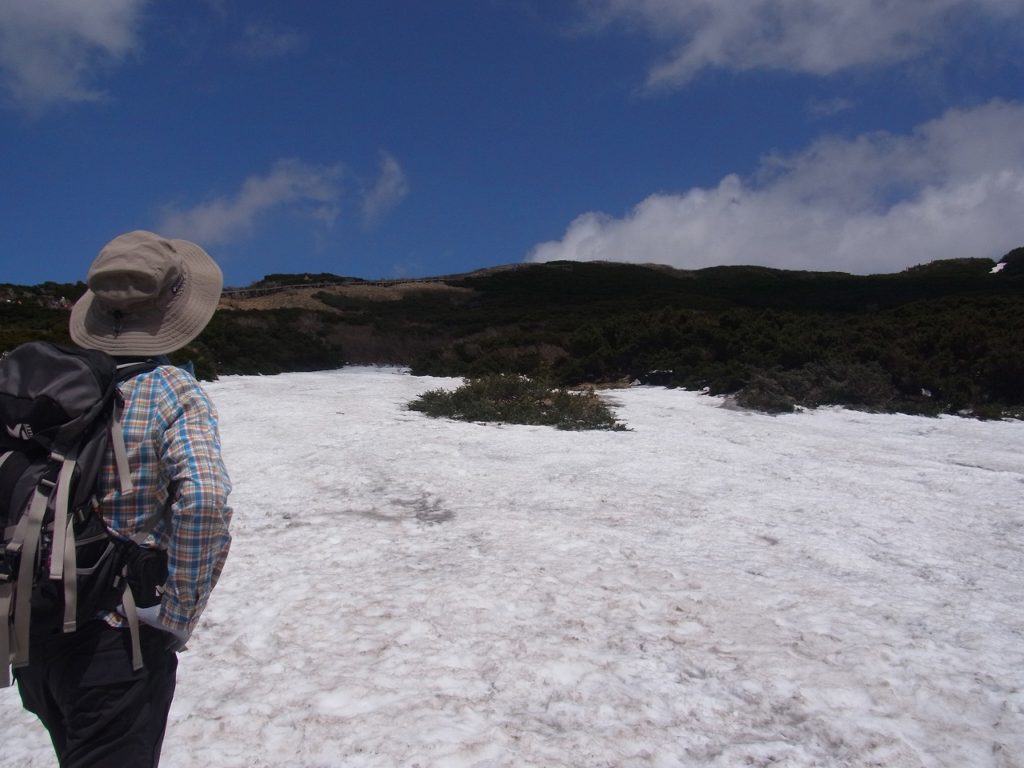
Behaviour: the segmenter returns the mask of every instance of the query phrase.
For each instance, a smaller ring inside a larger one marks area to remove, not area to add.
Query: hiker
[[[109,529],[121,540],[143,535],[145,554],[166,559],[166,583],[155,585],[155,605],[137,608],[142,661],[141,669],[133,670],[132,643],[124,606],[83,623],[73,633],[52,635],[39,644],[34,638],[29,663],[14,671],[24,707],[38,716],[49,732],[61,768],[157,766],[175,685],[178,650],[183,650],[220,575],[230,544],[230,482],[221,457],[216,411],[204,391],[189,372],[170,364],[166,356],[198,337],[216,310],[222,285],[221,270],[203,249],[192,243],[137,231],[118,236],[104,247],[89,269],[86,292],[70,312],[70,336],[78,346],[108,353],[121,362],[151,359],[158,365],[119,384],[125,402],[122,423],[133,491],[123,494],[117,481],[115,460],[109,451],[98,481],[99,512]]]

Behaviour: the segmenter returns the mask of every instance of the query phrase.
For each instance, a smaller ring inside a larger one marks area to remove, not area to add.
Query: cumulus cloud
[[[282,210],[298,212],[327,225],[333,224],[340,212],[342,165],[317,166],[295,159],[284,159],[275,163],[266,175],[248,177],[234,195],[218,197],[184,210],[169,206],[163,209],[159,230],[170,236],[189,238],[205,244],[221,243],[249,234],[260,219]]]
[[[368,226],[375,225],[403,199],[408,194],[409,188],[406,176],[399,162],[389,153],[384,152],[381,156],[380,169],[379,174],[375,182],[366,193],[363,199],[362,208],[364,223]]]
[[[1019,21],[1024,14],[1024,0],[746,0],[732,3],[719,0],[581,0],[585,18],[584,26],[592,30],[618,24],[659,38],[672,52],[649,71],[647,87],[651,89],[673,88],[688,82],[702,70],[709,67],[735,70],[776,69],[817,75],[829,75],[848,68],[884,65],[907,60],[944,43],[947,36],[954,35],[965,16]]]
[[[104,93],[92,84],[98,68],[119,62],[139,49],[138,28],[142,9],[146,0],[5,0],[0,5],[0,81],[10,100],[19,107],[31,113],[39,113],[58,103],[95,101],[104,98]]]
[[[665,263],[684,269],[733,264],[752,264],[797,269],[838,270],[858,273],[889,272],[940,258],[999,256],[1024,240],[1024,104],[995,102],[972,110],[953,110],[905,135],[874,133],[851,139],[825,138],[794,155],[774,155],[764,158],[758,170],[746,178],[731,174],[713,188],[649,196],[623,218],[592,212],[577,217],[560,240],[539,244],[529,255],[529,260],[602,260],[641,263]]]

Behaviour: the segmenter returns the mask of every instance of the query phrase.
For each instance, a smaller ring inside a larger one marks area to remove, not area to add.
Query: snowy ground
[[[224,577],[182,663],[162,765],[172,768],[369,767],[437,768],[747,766],[1017,767],[1024,765],[1024,464],[1024,424],[874,415],[837,410],[773,417],[728,410],[716,399],[681,391],[639,387],[611,394],[629,433],[565,433],[546,428],[465,424],[431,419],[403,408],[417,393],[454,381],[416,378],[392,370],[348,369],[330,373],[227,378],[208,386],[221,411],[225,449],[235,484],[235,543]],[[45,734],[7,689],[0,732],[0,766],[55,766]]]

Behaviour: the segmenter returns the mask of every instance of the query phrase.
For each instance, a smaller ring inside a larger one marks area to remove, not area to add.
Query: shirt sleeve
[[[188,373],[176,369],[166,378],[173,396],[166,399],[165,424],[160,452],[162,472],[170,490],[170,526],[167,532],[168,577],[161,605],[160,622],[173,629],[190,635],[222,571],[231,543],[229,528],[232,512],[227,502],[231,488],[229,476],[222,460],[216,410],[198,383]]]

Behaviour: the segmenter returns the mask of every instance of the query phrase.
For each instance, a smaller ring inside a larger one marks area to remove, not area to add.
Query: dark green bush
[[[591,389],[580,392],[551,387],[544,382],[513,374],[494,374],[470,379],[461,387],[453,391],[439,389],[426,392],[408,405],[410,409],[435,417],[444,417],[473,422],[495,422],[552,426],[565,430],[621,430],[626,428],[617,421],[608,406]]]
[[[732,401],[738,406],[771,414],[790,413],[796,409],[796,399],[786,391],[786,385],[770,375],[762,374],[756,374],[750,382],[732,397]]]
[[[290,309],[217,312],[203,332],[186,350],[193,359],[212,369],[213,374],[274,374],[289,371],[323,370],[340,367],[345,361],[342,348],[325,338],[325,332],[338,318],[329,314]]]
[[[772,413],[791,412],[798,406],[812,408],[829,405],[843,405],[856,408],[869,408],[875,410],[890,410],[898,394],[892,380],[879,365],[839,362],[821,363],[815,362],[806,364],[797,369],[774,369],[753,374],[749,382],[735,394],[735,402],[740,406]]]
[[[700,390],[764,403],[771,409],[829,404],[926,414],[970,414],[982,418],[1018,417],[1024,409],[1024,360],[1019,329],[1024,327],[1024,247],[1007,253],[1002,271],[994,275],[989,259],[955,259],[923,265],[895,274],[861,276],[777,270],[759,267],[721,267],[689,272],[622,264],[570,262],[522,265],[446,280],[456,291],[425,290],[406,293],[401,300],[371,301],[321,292],[322,310],[219,311],[203,335],[179,355],[196,363],[197,374],[258,373],[333,368],[348,362],[410,365],[413,374],[467,377],[517,373],[564,387],[631,381]],[[67,305],[85,285],[52,283],[28,288],[0,285],[0,351],[34,337],[67,342]],[[349,283],[351,278],[311,275],[268,275],[267,284]]]

